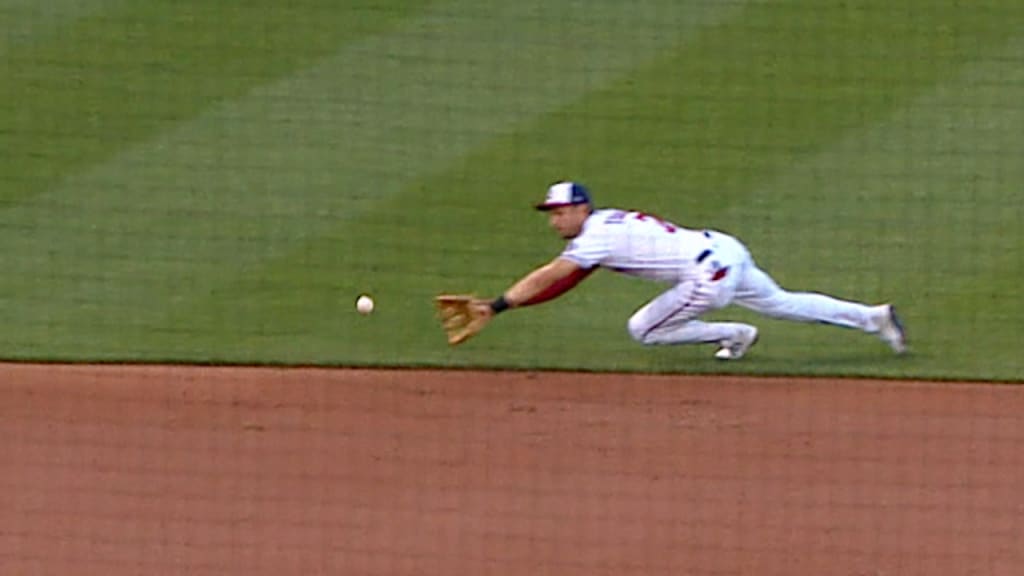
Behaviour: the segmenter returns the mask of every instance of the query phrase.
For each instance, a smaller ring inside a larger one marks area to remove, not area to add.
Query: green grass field
[[[0,0],[0,245],[4,246],[0,301],[0,357],[13,359],[461,366],[681,372],[716,372],[1022,380],[1024,313],[1024,4],[1016,0],[853,0],[639,1],[606,0],[271,2],[68,0]],[[913,354],[895,359],[878,340],[846,330],[760,319],[733,307],[712,317],[756,320],[763,340],[743,363],[716,364],[708,347],[644,348],[631,342],[624,327],[629,315],[662,287],[601,273],[556,303],[504,315],[473,342],[449,350],[433,317],[431,297],[446,290],[495,295],[524,272],[556,255],[563,245],[529,205],[560,177],[584,181],[602,204],[646,209],[685,225],[729,230],[747,242],[759,263],[787,287],[898,305],[909,327]],[[368,318],[355,314],[352,302],[361,291],[375,295],[379,311]]]

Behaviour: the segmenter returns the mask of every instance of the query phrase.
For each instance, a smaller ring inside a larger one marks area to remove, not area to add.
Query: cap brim
[[[576,205],[575,203],[563,202],[559,203],[541,203],[535,205],[535,209],[539,211],[548,211],[557,208],[569,206]]]

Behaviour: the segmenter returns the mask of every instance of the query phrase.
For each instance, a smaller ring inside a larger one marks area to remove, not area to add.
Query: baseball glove
[[[443,294],[435,297],[435,303],[442,326],[447,335],[448,343],[453,346],[464,342],[482,330],[491,319],[490,309],[486,300],[479,299],[472,295],[458,294]]]

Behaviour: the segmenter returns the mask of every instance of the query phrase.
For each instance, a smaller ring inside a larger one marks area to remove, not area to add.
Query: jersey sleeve
[[[605,226],[595,226],[587,229],[579,236],[571,241],[559,256],[576,264],[587,271],[599,265],[610,255],[611,249],[610,239]]]

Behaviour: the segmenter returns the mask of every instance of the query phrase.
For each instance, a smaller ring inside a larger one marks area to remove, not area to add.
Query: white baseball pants
[[[710,255],[697,264],[696,277],[678,284],[655,298],[638,310],[628,321],[628,330],[633,339],[644,344],[716,343],[735,339],[740,331],[747,330],[749,326],[741,323],[698,321],[701,315],[711,310],[723,308],[734,303],[773,318],[803,322],[816,322],[858,329],[870,333],[878,332],[879,308],[860,303],[842,300],[818,293],[790,292],[783,289],[767,274],[757,267],[746,247],[738,240],[724,233],[710,232],[712,242]]]

